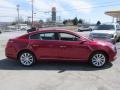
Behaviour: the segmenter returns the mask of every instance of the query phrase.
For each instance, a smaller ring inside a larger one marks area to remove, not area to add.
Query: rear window
[[[55,40],[55,33],[38,33],[40,34],[35,34],[31,36],[30,35],[30,39],[45,40]]]

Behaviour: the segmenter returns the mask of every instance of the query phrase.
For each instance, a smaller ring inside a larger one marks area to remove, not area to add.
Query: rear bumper
[[[13,59],[17,59],[17,52],[15,48],[11,46],[7,46],[5,49],[5,56],[8,58]]]

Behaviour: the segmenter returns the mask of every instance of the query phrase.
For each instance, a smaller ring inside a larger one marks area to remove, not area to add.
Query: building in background
[[[105,14],[113,17],[113,22],[118,22],[120,25],[120,10],[115,10],[117,11],[109,11],[105,12]]]
[[[52,7],[52,22],[55,23],[56,23],[56,7]]]

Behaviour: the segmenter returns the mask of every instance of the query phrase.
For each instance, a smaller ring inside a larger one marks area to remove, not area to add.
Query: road
[[[4,54],[4,51],[5,45],[8,39],[14,37],[15,37],[23,34],[27,32],[16,31],[18,32],[8,32],[1,34],[0,35],[0,90],[120,90],[120,77],[119,79],[120,73],[120,43],[118,43],[116,44],[118,53],[117,56],[118,57],[116,61],[108,64],[103,68],[100,69],[91,67],[90,65],[83,63],[59,63],[55,62],[43,63],[43,62],[31,67],[23,67],[16,63],[15,61],[7,59],[6,58]],[[82,35],[88,36],[89,32],[81,32],[81,36]]]

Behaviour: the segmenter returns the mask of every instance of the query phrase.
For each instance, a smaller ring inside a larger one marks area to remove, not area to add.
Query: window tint
[[[30,39],[40,39],[39,34],[35,34],[35,35],[30,36]]]
[[[95,27],[95,30],[113,30],[114,29],[114,25],[99,25]]]
[[[55,33],[41,33],[33,35],[29,38],[31,39],[35,39],[44,40],[55,40]]]
[[[77,41],[78,39],[79,38],[74,35],[66,33],[61,33],[59,34],[60,36],[60,40],[69,41]]]

